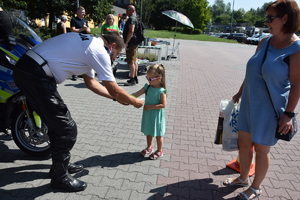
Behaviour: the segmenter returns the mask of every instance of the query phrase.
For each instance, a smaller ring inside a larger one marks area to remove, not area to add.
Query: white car
[[[262,33],[258,39],[258,44],[263,38],[268,37],[272,34],[269,33]]]
[[[256,34],[252,35],[253,36],[247,38],[246,40],[246,44],[252,44],[257,45],[258,43],[258,42],[260,35],[259,34]]]

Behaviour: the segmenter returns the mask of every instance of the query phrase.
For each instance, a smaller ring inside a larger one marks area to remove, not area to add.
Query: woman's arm
[[[300,95],[300,51],[297,52],[289,57],[289,66],[290,72],[289,70],[290,81],[291,87],[289,96],[288,101],[287,108],[286,106],[286,111],[291,112],[293,112],[296,107],[297,106]]]
[[[300,51],[297,52],[289,57],[289,68],[290,84],[291,84],[289,97],[288,99],[288,103],[286,109],[287,112],[294,112],[295,109],[298,103],[300,95]],[[293,129],[292,120],[291,118],[284,114],[283,114],[280,120],[279,121],[279,129],[278,131],[283,134],[285,134],[289,132],[289,131]]]
[[[244,80],[242,84],[243,85],[241,85],[239,90],[232,98],[234,102],[238,102],[242,94],[243,89],[244,85]]]

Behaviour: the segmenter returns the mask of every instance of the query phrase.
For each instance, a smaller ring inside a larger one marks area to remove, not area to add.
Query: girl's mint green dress
[[[148,111],[143,110],[141,129],[142,130],[140,131],[144,133],[144,135],[150,135],[154,137],[159,136],[163,136],[165,133],[165,110],[163,107],[162,109],[155,110],[157,109],[152,109]],[[145,105],[153,105],[160,104],[160,97],[162,93],[166,93],[168,91],[167,90],[161,87],[162,88],[154,88],[151,86],[148,87],[148,84],[144,84],[144,89],[147,90],[145,97]]]

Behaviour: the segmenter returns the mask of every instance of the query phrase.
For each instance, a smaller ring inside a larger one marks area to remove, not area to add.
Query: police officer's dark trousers
[[[57,86],[55,80],[47,75],[43,69],[35,60],[25,54],[17,63],[14,72],[14,79],[17,85],[26,97],[27,101],[32,108],[37,112],[48,127],[48,132],[50,143],[52,157],[51,178],[51,186],[55,188],[62,189],[69,191],[80,191],[86,189],[86,183],[72,177],[67,170],[70,159],[70,151],[76,142],[77,134],[77,127],[75,122],[72,118],[68,109],[57,90]]]

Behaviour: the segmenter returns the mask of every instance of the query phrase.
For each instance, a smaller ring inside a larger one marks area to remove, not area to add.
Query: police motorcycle
[[[0,132],[3,132],[7,134],[11,133],[14,141],[19,148],[24,152],[30,155],[38,157],[42,156],[46,156],[50,154],[50,145],[47,126],[42,121],[38,114],[32,109],[30,104],[26,100],[26,98],[15,84],[13,77],[14,66],[19,58],[29,49],[43,40],[23,21],[20,18],[12,17],[13,32],[13,36],[9,38],[9,46],[4,44],[4,42],[0,41]]]

